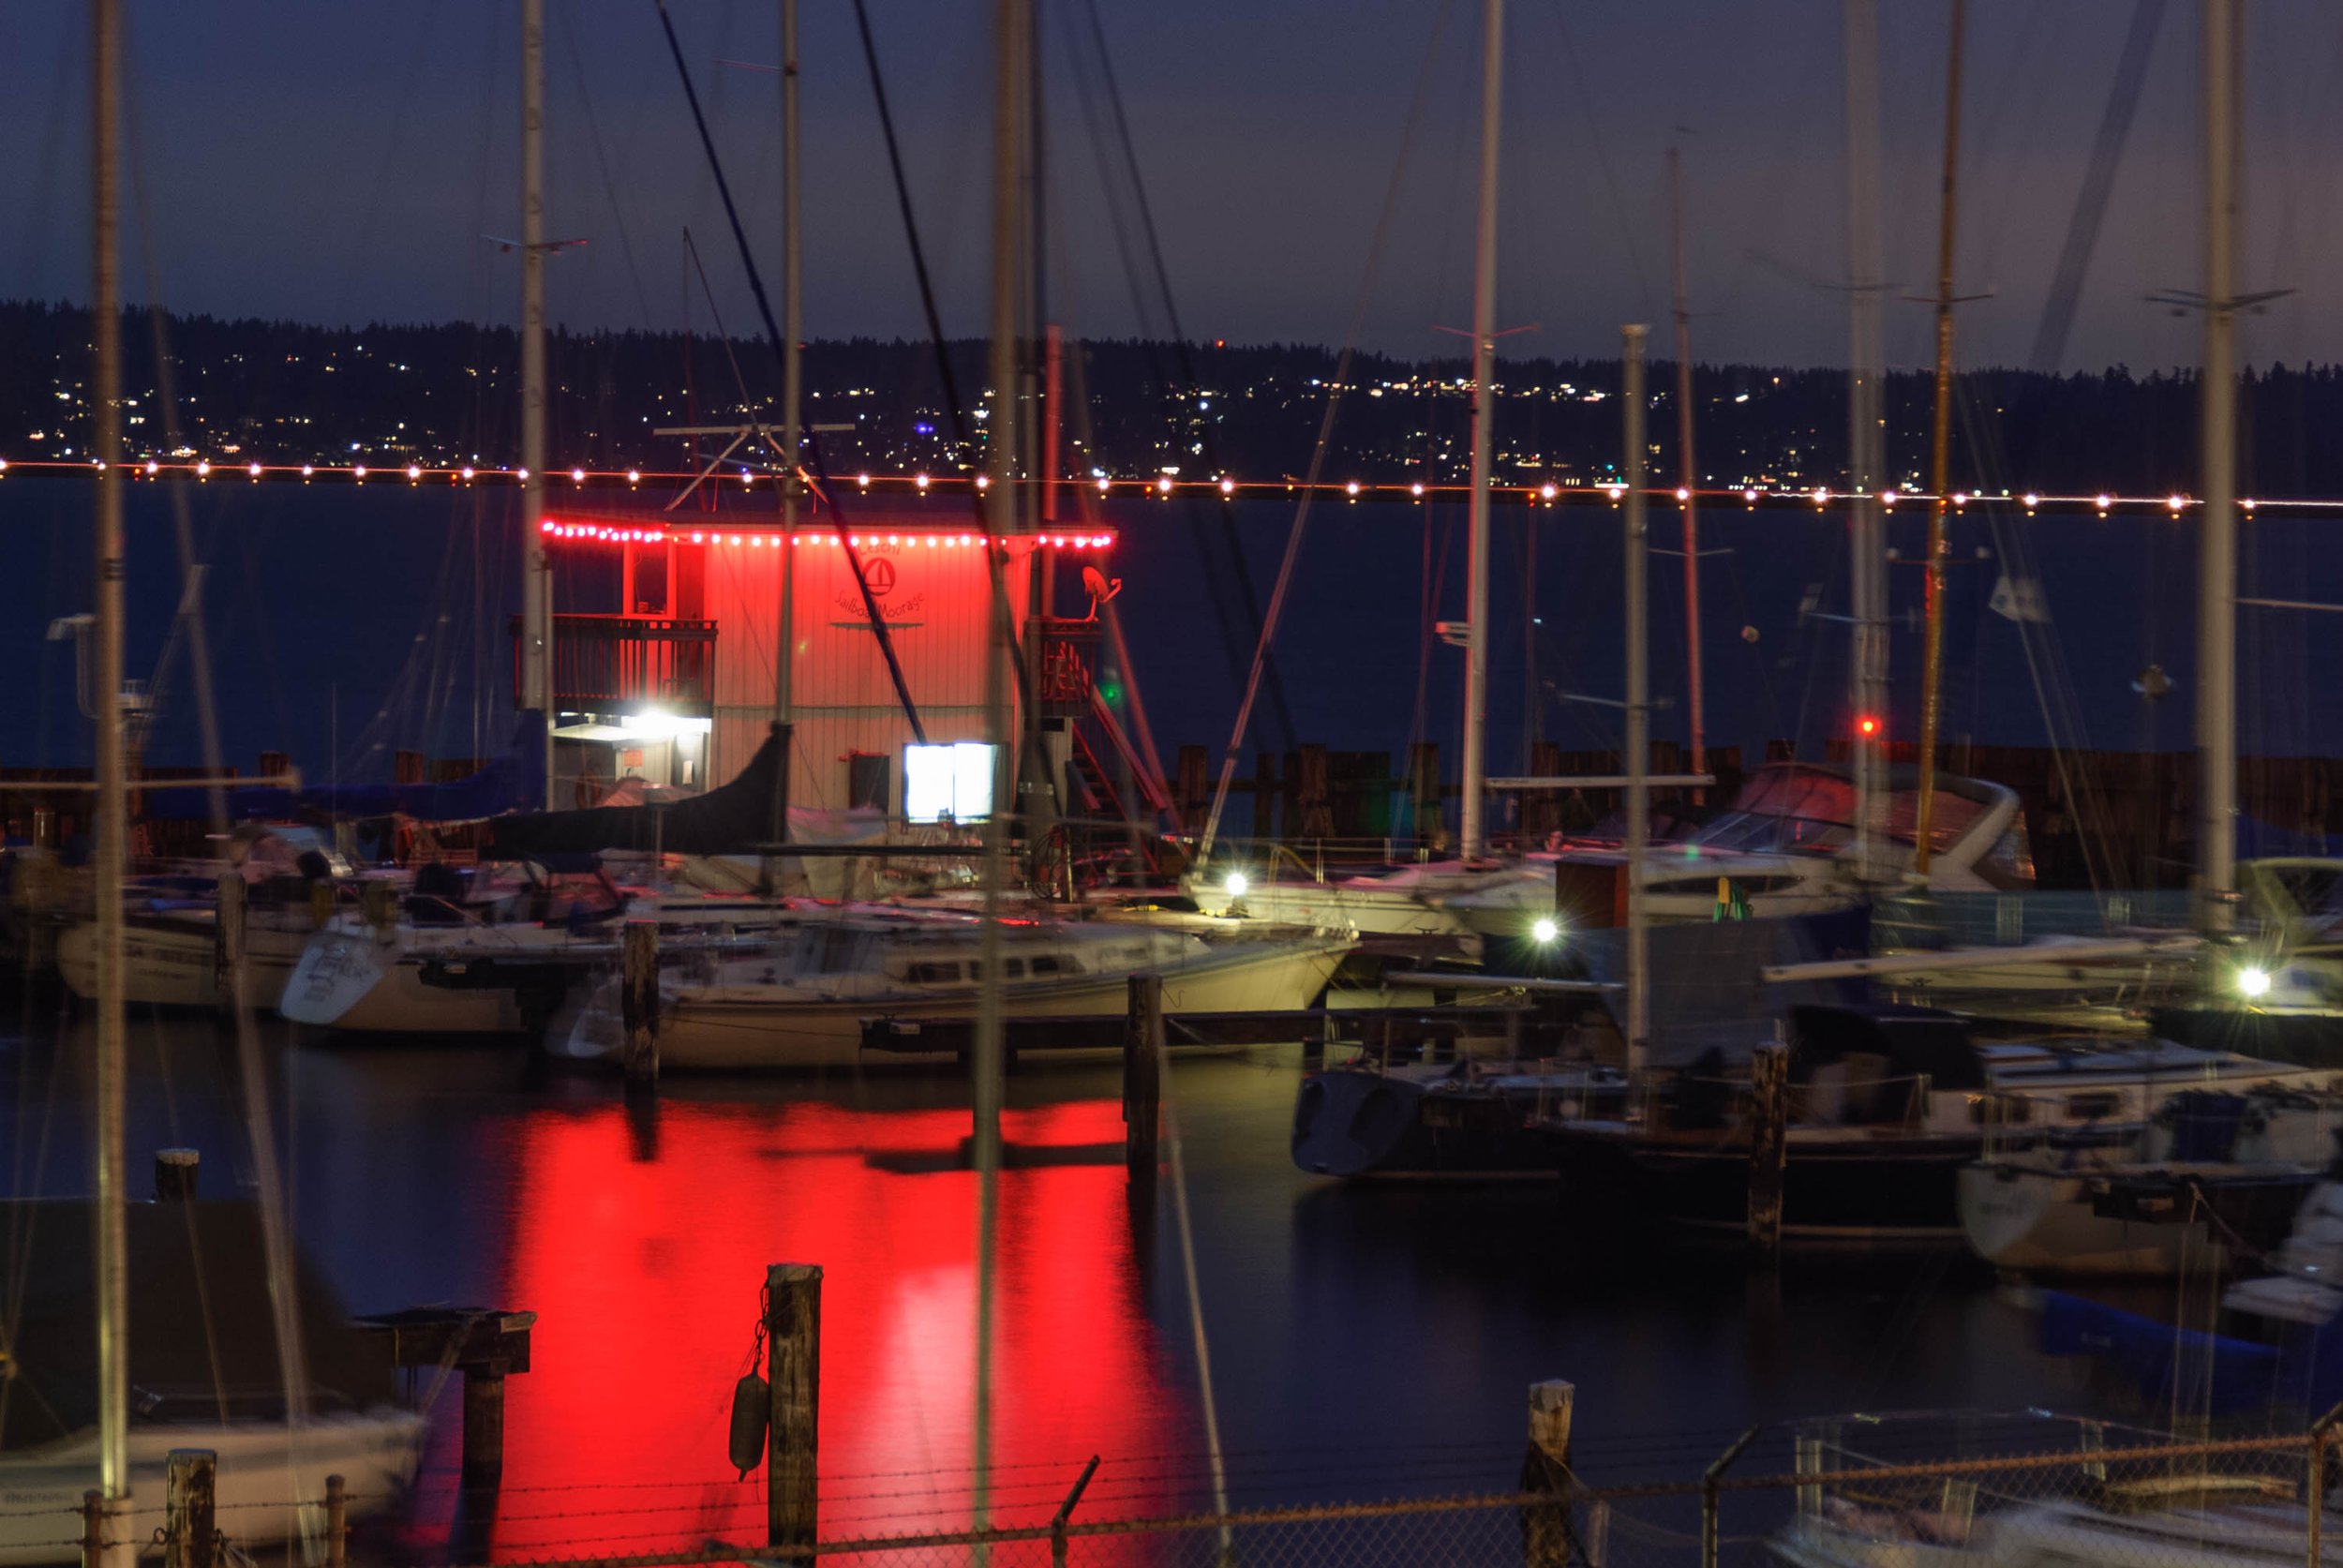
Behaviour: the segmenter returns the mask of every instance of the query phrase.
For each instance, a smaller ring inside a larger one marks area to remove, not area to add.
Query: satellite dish
[[[1096,566],[1084,565],[1082,570],[1083,586],[1092,602],[1090,619],[1097,619],[1099,606],[1117,595],[1123,586],[1120,578],[1109,579]]]

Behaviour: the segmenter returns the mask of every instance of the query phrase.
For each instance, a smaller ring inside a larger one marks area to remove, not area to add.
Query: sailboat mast
[[[782,160],[783,246],[783,441],[781,484],[783,537],[794,546],[798,515],[801,403],[801,300],[798,29],[798,0],[781,0],[782,101]],[[786,724],[793,718],[794,604],[794,565],[797,552],[794,547],[783,550],[776,649],[776,720]],[[785,835],[785,823],[776,826]]]
[[[1644,882],[1649,819],[1648,774],[1649,747],[1647,531],[1645,487],[1645,325],[1623,327],[1623,426],[1625,655],[1624,762],[1627,780],[1625,840],[1628,889],[1626,1023],[1627,1067],[1632,1073],[1643,1067],[1649,1032],[1649,996]]]
[[[1675,331],[1675,376],[1686,625],[1690,773],[1706,773],[1703,670],[1697,512],[1697,480],[1694,451],[1694,409],[1689,306],[1685,276],[1683,204],[1679,150],[1670,147],[1666,157],[1672,222],[1673,309]]]
[[[1948,549],[1947,525],[1949,509],[1949,423],[1952,388],[1953,287],[1964,0],[1951,0],[1949,52],[1940,206],[1940,234],[1935,317],[1935,380],[1932,431],[1932,504],[1925,567],[1922,704],[1915,833],[1914,874],[1925,879],[1931,863],[1936,750],[1940,735],[1945,573]]]
[[[1462,773],[1461,853],[1467,861],[1482,859],[1486,849],[1484,815],[1488,627],[1489,530],[1497,212],[1502,57],[1503,0],[1485,0],[1485,45],[1471,368],[1474,389],[1468,549],[1468,631]]]
[[[1011,645],[1005,557],[1007,538],[1017,526],[1018,337],[1022,247],[1020,163],[1026,102],[1022,87],[1030,22],[1026,0],[994,0],[995,60],[992,306],[987,434],[989,485],[985,511],[989,626],[985,658],[985,724],[992,762],[993,792],[983,837],[979,995],[973,1066],[973,1151],[978,1187],[973,1466],[972,1522],[979,1531],[989,1524],[993,1251],[1005,1065],[1001,911],[1012,805],[1007,667]]]
[[[523,513],[523,664],[522,706],[543,715],[545,801],[549,810],[557,804],[553,773],[554,709],[550,568],[543,532],[545,449],[545,385],[544,277],[543,143],[543,0],[522,0],[522,296],[521,329]]]
[[[127,829],[126,759],[121,696],[123,682],[124,526],[119,468],[122,443],[117,234],[118,93],[121,52],[119,0],[93,0],[94,458],[96,462],[95,594],[97,805],[96,885],[97,984],[96,1224],[100,1487],[109,1519],[107,1538],[119,1539],[131,1486],[126,1448],[128,1410],[126,1177],[124,1164],[126,1089],[125,893]]]
[[[2201,377],[2203,498],[2201,545],[2196,727],[2201,780],[2198,830],[2202,923],[2209,932],[2223,933],[2231,926],[2237,800],[2235,637],[2236,511],[2234,490],[2235,456],[2234,268],[2237,211],[2237,95],[2242,52],[2233,0],[2205,0],[2206,197],[2205,324]]]
[[[1880,317],[1881,266],[1878,225],[1878,162],[1877,19],[1874,0],[1846,0],[1843,7],[1849,331],[1849,538],[1853,637],[1850,699],[1856,804],[1854,863],[1857,880],[1867,887],[1880,880],[1878,855],[1886,799],[1884,765],[1889,703],[1887,576],[1880,494],[1885,473],[1881,409],[1884,370]]]

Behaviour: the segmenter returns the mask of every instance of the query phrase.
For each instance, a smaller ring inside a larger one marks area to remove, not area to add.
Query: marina
[[[2299,18],[2232,0],[2138,0],[2128,21],[1821,0],[1768,16],[1534,13],[1494,0],[1325,27],[1291,7],[1142,17],[1106,0],[1001,0],[978,12],[515,0],[463,15],[187,16],[85,0],[1,63],[3,140],[24,279],[0,291],[0,1563],[121,1568],[689,1568],[713,1563],[1503,1564],[1540,1568],[2259,1568],[2343,1556],[2343,719],[2321,660],[2343,585],[2325,446],[2329,300],[2319,274],[2330,100]],[[220,211],[187,207],[189,158],[273,171]],[[2010,265],[2038,328],[2022,371],[1991,301]],[[2171,327],[2113,323],[2141,264]],[[1665,230],[1666,312],[1636,247]]]

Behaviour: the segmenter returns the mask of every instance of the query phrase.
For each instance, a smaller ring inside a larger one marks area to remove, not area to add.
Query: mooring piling
[[[1132,1178],[1152,1177],[1157,1165],[1161,1061],[1165,1042],[1160,975],[1145,973],[1128,977],[1123,1069],[1123,1111],[1127,1127],[1127,1168]]]
[[[818,1426],[822,1267],[816,1264],[779,1263],[769,1266],[766,1286],[765,1322],[769,1356],[769,1395],[767,1461],[769,1546],[812,1546],[818,1535]]]

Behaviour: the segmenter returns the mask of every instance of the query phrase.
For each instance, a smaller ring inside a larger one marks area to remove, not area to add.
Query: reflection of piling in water
[[[629,1091],[655,1089],[659,1071],[658,1033],[659,1010],[659,933],[656,922],[649,920],[629,920],[623,928],[619,986],[624,1037],[622,1065]]]

